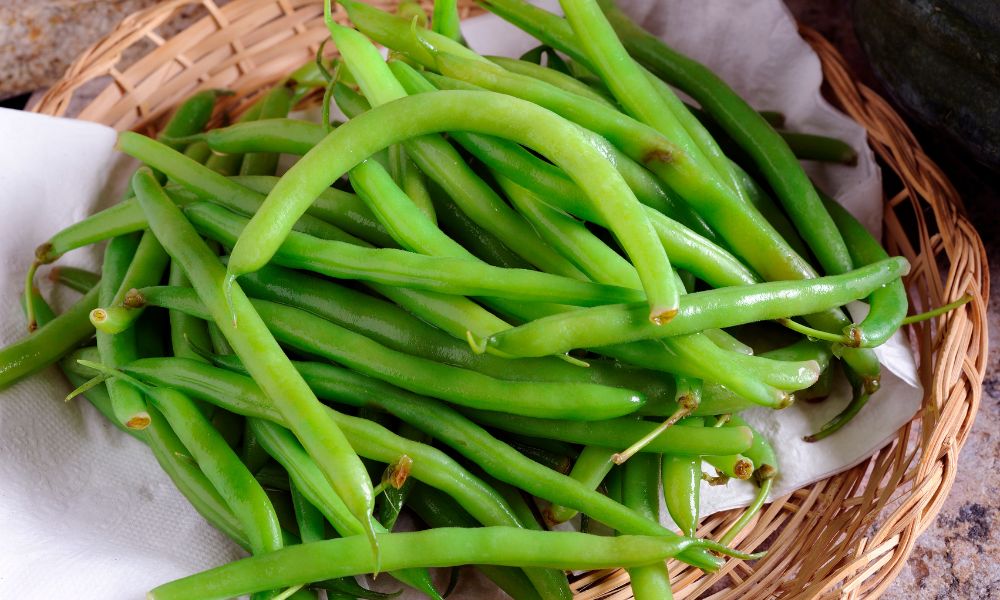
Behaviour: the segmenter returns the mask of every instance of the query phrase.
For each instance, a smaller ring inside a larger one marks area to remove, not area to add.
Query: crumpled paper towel
[[[114,430],[84,401],[62,402],[70,387],[53,367],[0,393],[0,598],[45,598],[118,599],[137,598],[159,583],[238,558],[243,553],[205,523],[184,500],[140,443]],[[877,234],[881,215],[880,175],[860,127],[828,106],[819,93],[821,76],[818,59],[796,33],[795,23],[780,0],[737,2],[730,0],[623,0],[627,12],[679,50],[709,65],[757,108],[783,111],[790,129],[830,134],[850,142],[860,152],[859,166],[806,165],[810,175]],[[0,344],[6,345],[25,334],[17,297],[34,247],[54,232],[120,197],[128,163],[114,158],[114,132],[100,125],[0,109],[0,207],[5,217],[0,223],[0,288],[6,300],[0,304]],[[877,352],[886,367],[882,390],[847,429],[815,445],[799,441],[843,408],[850,395],[844,382],[824,404],[792,407],[783,411],[751,410],[746,418],[777,443],[782,470],[773,494],[774,498],[860,462],[893,435],[919,408],[921,394],[912,357],[903,336],[897,336]],[[463,23],[464,35],[479,52],[517,56],[537,42],[488,14]],[[727,488],[702,488],[703,515],[748,503],[755,489],[748,484],[732,481]],[[100,254],[93,248],[73,253],[59,262],[97,268]],[[39,278],[44,294],[64,309],[75,297]],[[484,598],[483,590],[470,581],[459,590],[463,597]],[[852,306],[856,319],[867,308]],[[555,2],[540,2],[547,8],[559,10]]]

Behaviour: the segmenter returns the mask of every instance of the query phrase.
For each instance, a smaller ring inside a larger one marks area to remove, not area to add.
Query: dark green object
[[[853,4],[855,31],[875,73],[895,102],[923,124],[943,134],[952,142],[968,151],[976,159],[994,169],[1000,168],[1000,55],[1000,5],[993,0],[856,0]]]

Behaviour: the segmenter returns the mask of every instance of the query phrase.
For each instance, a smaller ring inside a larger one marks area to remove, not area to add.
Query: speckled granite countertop
[[[1000,344],[991,346],[983,399],[972,431],[960,455],[958,476],[938,518],[917,540],[913,554],[902,572],[883,597],[890,600],[943,599],[1000,600]],[[157,0],[0,0],[0,98],[32,91],[53,82],[79,52],[109,30],[126,15]],[[972,169],[947,149],[936,150],[930,137],[921,136],[932,157],[939,161],[965,198],[968,209],[987,246],[993,282],[1000,282],[1000,221],[996,217],[996,207],[1000,202],[996,176]],[[845,0],[786,0],[800,21],[818,29],[840,49],[862,79],[876,88],[854,36]],[[990,339],[1000,341],[1000,285],[994,285],[990,303]]]

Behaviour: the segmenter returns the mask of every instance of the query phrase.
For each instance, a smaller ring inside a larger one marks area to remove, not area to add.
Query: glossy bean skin
[[[592,420],[616,417],[635,412],[645,400],[631,390],[581,383],[502,381],[471,371],[441,364],[393,350],[353,332],[298,309],[257,299],[252,305],[277,339],[298,349],[330,359],[370,376],[416,392],[438,397],[457,404],[488,410],[501,410],[535,416]],[[189,311],[199,316],[207,312],[189,288],[146,288],[140,292],[148,303],[176,310]]]
[[[226,290],[224,284],[224,269],[215,255],[206,245],[148,172],[140,169],[132,180],[138,199],[152,230],[172,258],[179,263],[210,311],[213,319],[237,354],[243,358],[250,371],[276,401],[298,437],[309,450],[333,486],[359,521],[373,510],[374,502],[371,484],[362,463],[336,425],[289,362],[283,351],[271,335],[240,289]]]
[[[700,488],[702,476],[701,464],[702,458],[695,456],[679,456],[663,455],[662,472],[663,489],[665,504],[672,519],[684,535],[692,536],[695,532],[699,521],[700,505]]]
[[[665,336],[687,334],[706,329],[723,328],[746,323],[783,317],[812,314],[862,298],[906,274],[910,268],[905,260],[897,257],[869,265],[843,275],[788,282],[772,282],[713,290],[687,295],[682,297],[678,319],[662,326],[652,327],[640,315],[643,307],[605,306],[559,314],[499,333],[485,343],[510,356],[540,356],[559,353],[580,347],[597,347]],[[731,309],[739,305],[739,312]]]
[[[381,534],[378,539],[383,551],[382,564],[388,568],[403,568],[415,566],[454,566],[464,564],[495,564],[501,566],[542,567],[561,569],[595,569],[616,566],[636,566],[672,558],[684,550],[701,547],[701,542],[681,538],[677,540],[651,536],[626,536],[610,538],[572,532],[543,532],[501,527],[471,529],[447,528],[408,533]],[[309,581],[372,572],[375,566],[373,561],[364,551],[364,540],[356,537],[331,540],[286,548],[270,555],[241,560],[160,586],[149,593],[150,600],[173,600],[225,598]]]

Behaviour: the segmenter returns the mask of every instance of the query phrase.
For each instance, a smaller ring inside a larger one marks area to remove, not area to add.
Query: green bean
[[[579,272],[538,239],[530,227],[496,196],[489,186],[478,177],[449,143],[439,136],[427,135],[408,141],[404,144],[409,154],[424,173],[439,185],[457,202],[473,221],[494,235],[527,261],[548,272],[569,276],[579,276]],[[389,70],[381,56],[371,43],[355,31],[338,26],[331,29],[348,66],[359,80],[362,90],[376,106],[406,97],[406,92]],[[338,104],[352,120],[365,113],[366,104],[344,86],[336,86],[333,91]]]
[[[97,304],[99,295],[99,285],[87,293],[68,310],[36,330],[30,335],[0,350],[0,389],[5,388],[22,379],[56,362],[69,351],[92,336],[94,331],[87,316]]]
[[[678,456],[664,455],[662,459],[662,478],[665,504],[672,519],[684,535],[694,536],[699,522],[700,502],[700,485],[702,477],[701,465],[702,459],[696,456]]]
[[[370,159],[361,163],[349,172],[352,186],[366,205],[390,234],[403,248],[412,252],[437,256],[447,256],[461,258],[472,258],[471,254],[461,246],[442,233],[436,226],[435,222],[428,217],[393,180],[387,171],[375,161]],[[432,239],[437,245],[433,251],[428,251],[421,242],[426,239]],[[420,232],[412,232],[410,224],[416,227],[422,228]]]
[[[569,477],[578,481],[589,489],[596,489],[611,470],[614,464],[611,459],[616,451],[598,446],[589,445],[584,447],[569,473]],[[578,514],[577,510],[563,506],[552,504],[545,512],[546,521],[553,524],[566,522]]]
[[[393,143],[423,134],[459,129],[511,138],[532,148],[556,162],[581,185],[606,216],[616,235],[635,264],[643,282],[653,319],[665,320],[673,314],[676,293],[665,252],[655,241],[655,234],[634,196],[611,165],[591,146],[587,145],[578,128],[529,103],[509,97],[482,92],[442,91],[401,98],[362,114],[335,130],[296,164],[276,186],[247,226],[233,250],[229,264],[229,279],[258,269],[268,262],[286,237],[291,225],[320,192],[341,174],[357,164],[358,160],[338,153],[343,143],[353,149],[350,156],[367,156]],[[394,118],[405,113],[405,119]]]
[[[433,528],[456,527],[470,528],[478,526],[478,523],[450,498],[434,489],[424,485],[416,485],[411,493],[408,504],[422,521]],[[476,565],[476,568],[514,599],[521,600],[540,600],[541,598],[530,582],[520,570],[507,567],[498,567],[491,565]]]
[[[396,145],[391,148],[390,157],[390,165],[393,178],[410,199],[432,222],[436,223],[436,217],[433,204],[424,175],[406,153],[402,145]]]
[[[581,510],[600,520],[630,531],[666,532],[619,506],[569,478],[531,461],[442,403],[404,392],[347,370],[320,363],[297,363],[297,367],[307,376],[320,395],[354,405],[381,406],[408,423],[444,442],[483,468],[494,477],[523,489],[536,496]],[[254,384],[249,379],[192,361],[179,363],[180,359],[146,359],[135,362],[128,370],[154,382],[179,387],[192,395],[214,403],[222,403],[228,410],[276,421],[280,420],[267,398],[254,390]],[[689,448],[702,454],[718,451],[736,453],[747,449],[753,439],[749,429],[726,428],[707,430],[690,429],[680,436],[669,431],[649,447],[655,451],[684,451]],[[633,433],[640,422],[624,420],[591,423],[586,429],[577,428],[570,422],[513,417],[508,415],[496,420],[497,413],[474,411],[475,418],[489,421],[490,426],[507,429],[503,421],[509,417],[530,435],[560,439],[545,432],[554,427],[569,434],[574,442],[591,437],[589,431],[593,430],[598,438],[612,439]],[[686,555],[685,559],[707,568],[713,565]],[[410,448],[404,452],[415,460],[414,469],[422,463]],[[612,441],[609,445],[615,447],[620,442]],[[348,417],[338,419],[354,423]]]
[[[290,79],[275,85],[260,101],[260,111],[256,119],[263,120],[286,117],[290,109],[293,92]],[[251,153],[243,156],[239,171],[239,175],[274,175],[276,170],[279,156],[275,153]]]
[[[587,444],[616,449],[623,448],[653,430],[657,423],[624,418],[584,423],[572,421],[542,419],[467,409],[461,409],[464,414],[477,423],[502,430],[526,435],[543,436],[572,443]],[[715,454],[737,454],[749,448],[750,439],[749,430],[734,432],[726,431],[721,433],[709,430],[683,429],[674,427],[666,430],[641,451],[685,456]]]
[[[660,456],[650,454],[637,457],[629,462],[624,468],[622,480],[622,494],[625,505],[653,520],[659,521],[660,473]],[[665,561],[661,560],[647,565],[633,567],[627,570],[630,576],[633,595],[637,600],[656,599],[666,600],[672,598],[670,582]]]
[[[213,153],[205,163],[205,167],[211,171],[225,176],[238,175],[242,164],[243,157],[243,153]],[[262,109],[262,100],[263,96],[256,98],[237,120],[238,123],[246,123],[258,120]]]
[[[141,244],[139,237],[135,235],[115,237],[106,248],[102,269],[103,276],[99,288],[100,302],[105,305],[110,305],[120,289],[134,256],[138,254],[138,248]],[[117,378],[113,377],[106,382],[114,414],[118,422],[131,429],[142,430],[149,425],[150,419],[146,409],[146,402],[140,390]],[[129,329],[119,336],[97,331],[97,344],[101,361],[108,366],[114,368],[139,358],[135,330]],[[102,319],[94,314],[105,315],[103,309],[97,308],[90,313],[91,324]],[[148,233],[142,238],[147,239]]]
[[[129,256],[131,260],[116,289],[108,298],[102,298],[102,306],[91,312],[90,319],[100,333],[119,334],[131,327],[141,312],[129,306],[126,300],[128,291],[135,288],[145,287],[158,284],[161,280],[168,263],[169,257],[157,239],[151,233],[145,232],[133,254]]]
[[[734,163],[734,168],[737,174],[741,178],[743,186],[749,200],[755,207],[788,243],[791,248],[800,256],[806,257],[810,256],[810,251],[796,229],[780,207],[773,201],[765,190],[743,169],[739,165]]]
[[[331,240],[324,240],[292,231],[274,253],[275,264],[309,270],[335,278],[360,280],[445,294],[498,297],[527,302],[551,302],[589,306],[626,301],[635,301],[644,295],[639,290],[591,283],[535,271],[494,267],[474,259],[432,257],[395,249],[373,249]],[[196,203],[185,208],[185,214],[201,233],[228,246],[233,246],[246,232],[252,222],[211,203]]]
[[[371,485],[363,466],[338,428],[294,369],[241,290],[235,288],[226,292],[224,284],[224,270],[216,257],[146,171],[140,170],[134,178],[137,197],[153,231],[172,258],[179,263],[230,343],[288,420],[292,428],[351,511],[360,520],[371,512],[374,503]],[[368,534],[375,550],[374,533],[369,530]],[[232,319],[232,315],[239,316],[239,328]]]
[[[552,68],[547,68],[529,61],[513,59],[501,56],[486,56],[488,60],[510,72],[534,78],[559,88],[565,91],[606,105],[610,107],[615,107],[614,101],[610,97],[567,74]]]
[[[174,389],[149,386],[126,375],[123,383],[138,386],[164,418],[182,442],[207,478],[213,485],[239,520],[248,538],[250,549],[255,554],[271,552],[282,547],[282,535],[274,509],[260,485],[240,461],[230,447],[188,397]],[[122,376],[120,372],[94,363],[83,363],[106,374]],[[135,189],[140,190],[138,183]]]
[[[899,278],[872,292],[869,298],[870,308],[869,312],[861,323],[850,327],[844,332],[851,345],[863,347],[874,347],[885,343],[900,327],[908,309],[908,301],[904,284]],[[825,206],[848,245],[852,260],[859,265],[867,265],[888,258],[886,251],[855,218],[834,200],[821,195]]]
[[[669,377],[598,359],[588,361],[591,367],[583,369],[549,357],[542,359],[506,359],[487,354],[474,354],[466,343],[424,323],[393,304],[323,279],[273,266],[268,266],[258,272],[241,277],[241,284],[250,296],[303,309],[341,326],[366,336],[379,343],[392,349],[439,362],[474,370],[496,378],[527,381],[565,381],[588,382],[633,389],[650,399],[673,396],[673,386]]]
[[[818,431],[803,438],[807,442],[815,442],[830,436],[838,431],[856,416],[867,403],[872,393],[868,390],[863,378],[859,377],[853,370],[845,367],[844,372],[851,386],[852,392],[852,398],[844,409],[821,427]]]
[[[720,78],[705,66],[672,50],[660,40],[643,31],[611,3],[603,2],[606,13],[630,53],[661,77],[692,96],[699,104],[753,159],[777,194],[786,210],[828,274],[842,273],[852,268],[847,248],[832,221],[822,208],[820,199],[788,146],[767,122]]]
[[[85,293],[97,286],[100,280],[100,275],[87,270],[73,267],[54,267],[49,274],[49,280],[62,284],[80,293]]]
[[[863,297],[907,273],[910,267],[905,259],[897,257],[881,261],[842,275],[790,282],[771,282],[699,292],[684,296],[681,300],[679,313],[683,318],[661,326],[650,327],[644,316],[643,306],[609,305],[561,313],[501,332],[479,343],[478,349],[483,350],[488,346],[512,356],[541,356],[565,352],[575,348],[595,347],[666,336],[686,334],[711,328],[723,328],[763,320],[816,313]],[[731,306],[741,306],[741,311],[732,311]]]
[[[391,533],[378,536],[378,541],[384,548],[384,564],[389,567],[432,566],[439,567],[483,563],[505,566],[545,567],[561,569],[592,569],[649,564],[677,556],[683,550],[703,547],[707,543],[681,538],[672,540],[657,536],[626,536],[611,538],[573,532],[537,532],[505,527],[472,528],[445,528],[409,533]],[[149,600],[171,600],[223,598],[309,581],[373,571],[373,560],[363,552],[364,541],[359,538],[344,538],[285,548],[269,555],[240,560],[157,587],[148,594]]]
[[[460,30],[460,19],[456,0],[435,0],[434,4],[431,24],[434,31],[458,42],[462,42],[462,36]]]
[[[639,180],[627,180],[639,199],[646,205],[645,212],[670,256],[681,266],[691,269],[704,279],[717,286],[732,285],[736,282],[747,283],[758,280],[753,274],[727,252],[711,243],[715,235],[686,204],[680,201],[639,192],[642,188]],[[605,225],[600,215],[586,203],[580,201],[584,193],[558,168],[539,159],[515,144],[502,140],[460,132],[455,132],[452,137],[497,173],[501,173],[515,182],[536,192],[549,203],[589,221]],[[397,77],[412,91],[424,91],[417,73],[404,64],[397,62],[389,63]],[[694,230],[689,229],[661,213],[673,214]],[[441,78],[434,78],[435,82],[442,82]],[[426,77],[433,78],[433,74],[427,73]],[[629,171],[622,171],[624,177]]]
[[[351,513],[329,484],[303,447],[287,429],[260,419],[249,419],[250,428],[270,454],[288,471],[292,489],[301,494],[303,500],[330,522],[340,535],[347,537],[363,535],[365,528]],[[433,586],[426,570],[415,569],[393,572],[392,576],[433,598],[440,598]],[[370,525],[377,533],[386,533],[385,529],[369,515]],[[303,543],[309,541],[303,532]]]
[[[320,511],[304,497],[296,485],[292,483],[290,487],[290,491],[300,537],[303,543],[309,543],[326,539],[324,517]]]
[[[363,336],[295,308],[256,299],[252,305],[277,339],[298,349],[327,358],[368,375],[418,393],[424,393],[461,405],[490,410],[500,410],[541,417],[595,420],[615,417],[634,412],[645,399],[629,390],[584,383],[554,382],[502,381],[476,372],[445,365],[390,349]],[[207,310],[196,301],[190,290],[166,288],[146,288],[141,292],[147,302],[176,310],[188,310],[203,314]]]
[[[592,136],[592,142],[604,152],[641,203],[657,211],[672,215],[690,224],[707,237],[714,238],[714,234],[683,200],[678,199],[669,189],[664,187],[645,167],[599,136]],[[560,176],[559,188],[579,189],[558,168],[542,161],[516,144],[488,136],[457,132],[452,134],[462,147],[490,156],[510,156],[520,163],[527,163],[537,171],[547,172],[549,178]],[[399,61],[392,61],[390,67],[410,93],[427,93],[436,89],[449,90],[482,91],[487,88],[430,73],[419,74],[407,65]],[[471,69],[477,69],[481,62],[469,61]],[[581,192],[577,192],[580,196],[577,201],[585,197]],[[529,83],[534,81],[527,77]]]
[[[212,344],[206,323],[202,320],[179,311],[169,311],[169,323],[172,352],[174,356],[205,361],[192,347],[199,348],[209,348]],[[169,286],[188,287],[190,283],[177,261],[171,261],[168,279]]]
[[[724,543],[730,543],[761,509],[766,501],[775,479],[778,474],[778,466],[774,450],[765,438],[754,430],[754,440],[753,445],[746,453],[753,461],[756,466],[754,476],[759,486],[759,490],[754,500],[741,516],[721,538]],[[737,415],[733,415],[726,426],[745,426],[746,422]]]

